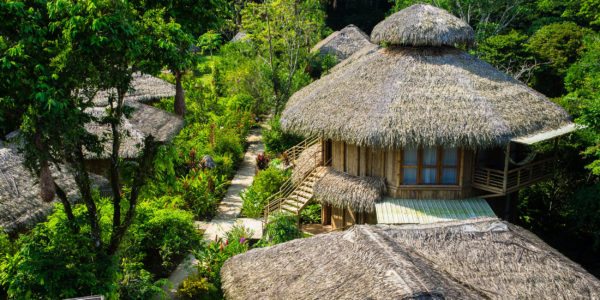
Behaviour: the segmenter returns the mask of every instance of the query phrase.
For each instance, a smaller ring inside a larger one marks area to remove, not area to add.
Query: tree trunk
[[[176,80],[176,91],[174,105],[174,110],[176,114],[183,117],[185,115],[186,109],[185,99],[184,96],[184,92],[181,81],[182,73],[181,71],[174,71],[175,76]]]
[[[90,187],[90,180],[85,167],[83,151],[83,146],[80,146],[75,149],[75,162],[73,163],[75,168],[75,180],[80,191],[82,200],[85,204],[88,212],[88,218],[90,223],[92,240],[93,247],[96,249],[100,249],[102,247],[101,230],[99,223],[99,219],[96,206],[93,200]]]
[[[158,145],[152,136],[148,136],[144,142],[144,147],[141,158],[138,159],[138,166],[136,169],[129,199],[129,207],[122,223],[118,227],[113,229],[110,242],[108,249],[108,254],[113,255],[118,249],[126,232],[132,223],[134,218],[138,199],[140,191],[149,176],[151,176],[153,171],[153,163],[157,153]]]
[[[61,201],[63,205],[66,214],[69,221],[69,225],[73,231],[73,232],[77,233],[78,231],[77,227],[75,223],[75,218],[72,209],[71,205],[66,194],[63,189],[54,182],[56,193]]]

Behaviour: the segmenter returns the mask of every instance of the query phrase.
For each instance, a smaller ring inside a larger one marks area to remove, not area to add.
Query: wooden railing
[[[312,137],[304,140],[298,144],[284,151],[282,155],[287,162],[292,165],[295,165],[296,161],[301,153],[308,148],[316,144],[320,141],[320,138],[316,137]]]
[[[287,199],[319,166],[326,165],[331,161],[324,163],[321,162],[321,151],[317,151],[314,155],[320,157],[313,157],[305,162],[312,164],[309,170],[307,170],[302,179],[294,182],[291,177],[283,183],[278,192],[270,196],[267,200],[267,204],[264,211],[265,224],[268,220],[269,213],[279,210],[280,211],[283,204]],[[302,208],[298,206],[295,208],[299,209]]]
[[[553,166],[553,157],[528,164],[508,171],[506,176],[502,170],[486,168],[476,168],[474,173],[473,182],[474,187],[483,190],[500,194],[504,194],[516,191],[522,188],[549,177]]]

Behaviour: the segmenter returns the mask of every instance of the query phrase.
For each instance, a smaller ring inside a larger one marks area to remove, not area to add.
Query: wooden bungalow
[[[295,93],[286,105],[281,118],[282,128],[288,132],[313,137],[314,143],[301,145],[293,149],[294,153],[318,144],[321,159],[303,168],[301,174],[270,201],[266,214],[278,209],[297,213],[313,198],[323,203],[323,222],[336,228],[365,223],[427,223],[443,220],[490,216],[490,209],[485,199],[504,199],[521,189],[549,177],[555,161],[555,157],[535,157],[527,146],[537,142],[553,139],[577,129],[564,109],[533,89],[464,51],[474,43],[474,31],[469,25],[444,10],[427,5],[414,5],[390,16],[376,26],[371,34],[371,41],[384,46],[361,50],[335,67],[332,72]]]
[[[376,46],[370,42],[369,37],[364,32],[354,25],[351,24],[338,31],[336,31],[315,45],[311,50],[311,52],[317,52],[323,55],[332,55],[339,61],[344,60],[365,47],[372,47]]]
[[[346,231],[329,233],[292,241],[270,247],[253,249],[227,260],[221,270],[222,286],[226,299],[472,299],[600,299],[600,281],[577,264],[562,255],[531,233],[517,226],[492,218],[446,223],[410,225],[357,225]]]

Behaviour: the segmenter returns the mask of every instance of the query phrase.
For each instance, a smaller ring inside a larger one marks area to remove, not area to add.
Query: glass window
[[[422,161],[423,159],[423,165],[427,165],[434,166],[437,164],[437,149],[433,148],[426,148],[424,149],[423,150],[423,156]]]
[[[456,168],[443,168],[442,172],[442,176],[441,183],[444,184],[457,184],[457,172]]]
[[[456,148],[446,148],[448,149],[443,149],[443,165],[446,166],[456,166],[458,161],[458,152]]]
[[[417,184],[417,168],[404,168],[403,171],[403,179],[402,184],[407,185],[412,185]]]
[[[437,169],[435,168],[423,168],[422,171],[422,183],[425,184],[436,184],[437,182],[436,177],[437,173]]]
[[[408,148],[403,150],[402,159],[402,176],[401,183],[404,185],[455,185],[458,183],[459,157],[459,148],[430,148]]]
[[[416,166],[418,162],[418,157],[417,159],[418,152],[416,148],[411,148],[413,149],[405,149],[404,152],[403,161],[403,165]]]

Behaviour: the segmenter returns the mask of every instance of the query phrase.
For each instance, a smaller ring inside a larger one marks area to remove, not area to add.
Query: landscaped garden
[[[31,0],[0,2],[0,148],[9,143],[4,137],[18,130],[19,155],[38,180],[40,198],[55,199],[53,212],[30,228],[10,232],[0,229],[0,299],[59,299],[89,295],[103,295],[108,299],[146,299],[167,297],[168,277],[190,252],[199,260],[196,272],[175,289],[181,299],[222,299],[220,268],[228,258],[257,247],[267,247],[305,236],[297,224],[321,224],[321,204],[313,200],[297,215],[278,213],[270,215],[260,240],[253,240],[248,228],[236,227],[223,238],[206,242],[195,221],[211,221],[245,155],[248,131],[262,125],[266,150],[258,157],[254,183],[242,193],[242,217],[263,218],[268,201],[293,174],[281,153],[306,138],[283,132],[278,118],[292,94],[330,71],[337,60],[332,56],[310,53],[311,47],[338,27],[340,12],[347,12],[347,21],[367,26],[362,30],[371,30],[374,16],[353,9],[370,1],[351,1],[343,8],[317,0],[233,1],[114,1]],[[600,56],[600,4],[594,0],[571,1],[534,0],[516,1],[512,9],[503,1],[487,1],[490,8],[475,4],[473,20],[478,46],[470,52],[552,98],[587,128],[559,141],[553,148],[541,147],[536,151],[545,153],[556,150],[563,168],[555,169],[551,178],[521,191],[517,202],[513,203],[516,223],[531,230],[597,276],[600,272],[600,158]],[[169,142],[157,143],[153,138],[144,137],[137,157],[125,157],[118,145],[129,136],[121,131],[122,121],[132,113],[125,100],[134,77],[139,72],[155,75],[175,85],[176,95],[151,103],[153,107],[178,115],[184,122],[183,128]],[[108,154],[110,196],[92,186],[86,158],[89,153]],[[56,169],[70,173],[79,196],[60,202],[62,182],[55,181],[50,174]],[[94,118],[85,112],[94,107],[94,98],[99,91],[110,91],[104,117]],[[99,136],[89,134],[85,127],[94,122],[107,127],[110,134]],[[452,1],[424,1],[437,3],[457,15],[465,12]],[[390,13],[420,1],[392,1]],[[378,1],[377,11],[391,5],[386,1]]]

